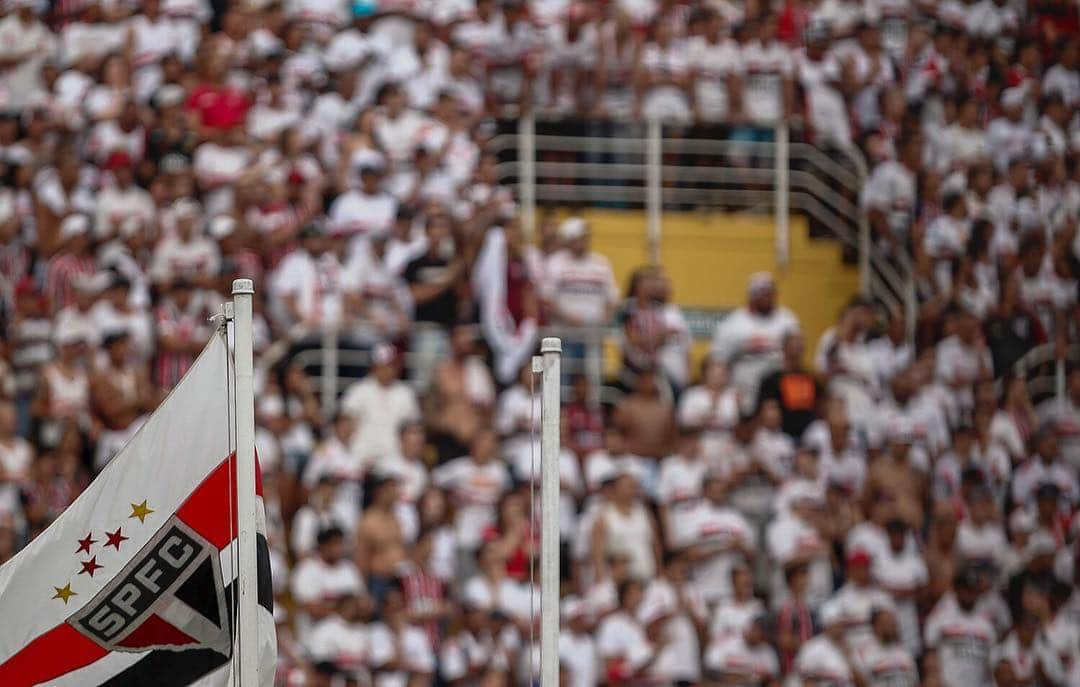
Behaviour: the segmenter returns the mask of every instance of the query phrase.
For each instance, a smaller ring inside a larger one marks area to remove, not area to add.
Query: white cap
[[[371,47],[361,34],[355,31],[346,31],[337,35],[329,44],[323,54],[323,61],[327,69],[332,72],[340,72],[352,69],[359,65],[371,52]]]
[[[559,234],[562,239],[570,241],[584,237],[588,232],[588,224],[583,218],[577,217],[570,217],[563,221],[559,229]]]
[[[185,88],[177,84],[165,84],[156,91],[152,99],[154,104],[159,107],[171,107],[179,105],[184,102],[186,94]]]
[[[775,290],[775,279],[771,273],[766,271],[761,271],[750,275],[747,285],[748,295],[753,296],[768,290]]]
[[[219,240],[225,238],[233,234],[237,226],[237,222],[235,218],[229,215],[218,215],[211,220],[208,226],[208,232],[212,239]]]
[[[387,365],[393,363],[396,357],[396,352],[394,347],[390,344],[384,343],[380,343],[375,346],[372,351],[372,362],[376,365]]]
[[[821,606],[820,613],[820,618],[823,625],[827,627],[844,621],[844,615],[843,610],[839,602],[834,599],[830,599]]]
[[[567,596],[561,602],[560,609],[563,620],[589,615],[590,611],[589,605],[585,600],[575,596]]]
[[[270,31],[265,29],[258,29],[250,34],[248,38],[249,45],[253,56],[259,59],[263,59],[269,56],[282,52],[284,49],[284,45],[282,41]]]
[[[260,397],[256,407],[258,416],[264,418],[274,418],[284,416],[285,407],[283,399],[278,394],[265,394]]]
[[[124,238],[130,238],[138,234],[144,227],[144,222],[139,216],[129,216],[122,221],[119,228],[120,235]]]
[[[1009,109],[1022,106],[1026,95],[1025,89],[1018,87],[1012,87],[1002,91],[1000,100],[1002,107]]]
[[[201,213],[202,209],[200,204],[196,200],[189,198],[181,198],[172,203],[172,208],[174,215],[177,219],[196,217]]]
[[[90,228],[89,218],[81,214],[71,214],[64,218],[60,225],[59,234],[61,240],[66,240],[87,234]]]
[[[1034,531],[1036,524],[1036,519],[1034,515],[1030,510],[1023,508],[1018,508],[1013,511],[1009,518],[1009,529],[1014,533],[1030,533]]]
[[[639,607],[637,613],[638,619],[643,625],[648,625],[656,621],[671,615],[673,610],[659,598],[650,599],[646,598]]]
[[[85,343],[90,341],[92,337],[92,333],[89,327],[88,323],[68,320],[63,323],[56,331],[54,335],[54,341],[57,346],[63,346],[70,345],[82,342]]]

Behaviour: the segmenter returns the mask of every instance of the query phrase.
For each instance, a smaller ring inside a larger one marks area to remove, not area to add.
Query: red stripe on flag
[[[88,665],[110,653],[66,623],[58,626],[34,639],[18,653],[0,665],[0,685],[7,687],[27,687],[51,680]]]
[[[179,518],[219,549],[225,548],[236,536],[236,487],[235,480],[231,479],[232,456],[221,462],[187,498],[175,513]],[[230,504],[232,508],[231,515],[228,511]]]
[[[225,548],[236,536],[236,480],[232,478],[234,453],[216,467],[192,492],[176,512],[177,516],[219,549]],[[256,455],[256,495],[263,496],[261,468]],[[227,512],[231,503],[232,513]]]

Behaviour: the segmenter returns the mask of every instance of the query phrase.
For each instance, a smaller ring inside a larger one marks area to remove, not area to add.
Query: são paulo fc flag
[[[52,686],[221,686],[237,684],[233,660],[237,578],[235,465],[228,437],[232,436],[228,349],[223,333],[213,338],[181,382],[133,438],[77,500],[44,532],[0,569],[0,683],[3,687]],[[256,486],[260,517],[258,528],[259,677],[262,685],[272,684],[276,654],[269,563],[261,498],[261,483]]]

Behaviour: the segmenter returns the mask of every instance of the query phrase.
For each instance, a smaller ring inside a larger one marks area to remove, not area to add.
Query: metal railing
[[[297,326],[259,356],[258,365],[261,370],[270,370],[283,363],[301,366],[318,391],[324,422],[329,425],[337,411],[339,398],[352,384],[360,380],[372,364],[372,351],[369,345],[352,342],[335,327],[325,327],[317,331]],[[604,346],[606,341],[619,338],[620,333],[616,327],[567,327],[549,326],[537,332],[537,343],[544,337],[555,336],[564,341],[564,377],[568,379],[583,373],[589,381],[592,395],[588,402],[595,404],[612,403],[620,397],[618,389],[604,385]],[[421,379],[420,374],[426,363],[418,353],[404,352],[401,358],[405,379],[418,391],[425,389],[431,380]],[[442,326],[427,322],[415,322],[414,330]],[[580,355],[575,355],[572,343],[581,343]],[[294,347],[301,342],[310,346],[294,352]],[[563,395],[567,399],[570,386],[564,384]]]
[[[521,205],[522,226],[530,237],[535,230],[537,207],[573,204],[611,205],[643,209],[647,217],[645,242],[652,262],[659,262],[665,209],[693,207],[716,207],[752,212],[772,212],[775,220],[774,250],[777,266],[782,269],[790,259],[789,212],[795,210],[806,215],[857,253],[860,292],[907,316],[909,338],[913,337],[917,310],[912,261],[906,256],[890,257],[875,251],[866,214],[857,200],[870,170],[857,147],[831,148],[828,153],[804,141],[791,142],[789,128],[783,121],[772,128],[771,141],[666,136],[661,122],[623,123],[609,136],[538,132],[538,128],[558,129],[558,120],[526,112],[517,117],[516,125],[490,140],[487,149],[501,159],[496,169],[504,183],[516,189]]]
[[[1066,401],[1066,370],[1069,363],[1080,364],[1080,345],[1073,345],[1066,348],[1064,356],[1057,356],[1056,345],[1049,343],[1036,346],[1022,356],[1012,367],[1012,373],[1024,377],[1027,381],[1028,391],[1033,401],[1054,398],[1061,403]]]

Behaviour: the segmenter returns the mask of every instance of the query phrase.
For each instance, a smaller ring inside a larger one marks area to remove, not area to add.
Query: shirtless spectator
[[[365,480],[364,491],[366,506],[361,513],[356,535],[355,560],[358,569],[366,581],[368,590],[376,604],[380,605],[394,577],[399,573],[399,569],[407,557],[405,542],[396,514],[399,485],[397,477],[392,473],[381,473],[375,470]]]

